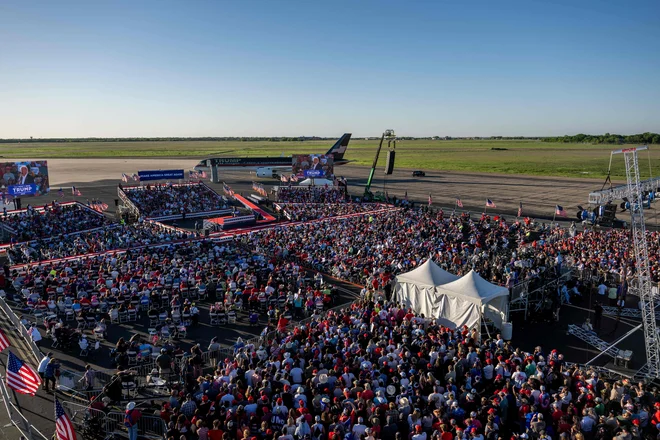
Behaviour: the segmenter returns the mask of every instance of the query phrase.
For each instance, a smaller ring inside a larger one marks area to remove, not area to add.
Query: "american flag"
[[[137,181],[141,180],[139,178],[139,175],[134,173],[132,176],[132,179],[137,182]]]
[[[562,206],[558,205],[556,205],[555,215],[565,217],[567,216],[567,213]]]
[[[72,186],[72,195],[75,196],[82,196],[82,195],[81,191],[74,186]]]
[[[76,440],[76,436],[73,425],[71,421],[65,412],[62,406],[57,398],[55,398],[56,433],[56,440]]]
[[[128,182],[129,178],[129,177],[126,173],[122,173],[122,181],[124,182]]]
[[[494,204],[490,199],[487,199],[486,203],[486,207],[489,208],[496,208],[495,202]]]
[[[463,204],[460,198],[458,198],[457,197],[456,202],[457,207],[462,208],[463,208]]]
[[[10,351],[9,351],[6,375],[7,386],[17,392],[23,394],[35,395],[42,381],[38,374],[28,365],[23,362]]]
[[[2,330],[0,330],[0,351],[2,351],[10,346],[10,343],[8,339]]]
[[[288,183],[288,179],[286,175],[282,175],[280,179],[281,181],[286,183],[287,181]]]
[[[298,180],[298,176],[294,174],[292,174],[290,178],[291,181],[293,182],[297,182]]]
[[[62,188],[61,187],[58,191],[58,195],[60,198],[64,198],[64,192]]]
[[[523,212],[523,207],[522,202],[520,202],[518,210],[517,217],[521,217]]]
[[[205,178],[203,179],[207,178],[207,173],[204,171],[203,170],[200,174],[201,178]]]
[[[429,194],[428,199],[428,204],[429,206],[432,205],[432,198],[431,194]]]

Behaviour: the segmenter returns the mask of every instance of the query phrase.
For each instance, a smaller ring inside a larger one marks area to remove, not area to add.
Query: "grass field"
[[[607,145],[548,143],[533,141],[462,140],[444,141],[417,140],[397,142],[396,166],[402,168],[427,169],[575,177],[602,179],[606,176],[611,150],[618,147]],[[213,156],[243,157],[248,156],[275,156],[302,153],[325,153],[333,141],[281,142],[256,141],[252,142],[228,141],[173,141],[169,142],[92,142],[0,144],[0,156],[7,159],[22,158],[41,159],[56,158],[169,157],[203,158]],[[352,139],[345,157],[359,165],[371,165],[378,142]],[[651,150],[650,156],[653,174],[660,172],[660,149]],[[644,151],[640,156],[640,168],[643,179],[649,176],[649,155]],[[623,157],[614,159],[613,178],[624,178]],[[386,153],[381,155],[379,165],[384,166]]]

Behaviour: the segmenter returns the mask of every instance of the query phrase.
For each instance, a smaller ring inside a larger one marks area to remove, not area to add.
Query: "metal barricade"
[[[138,428],[138,433],[140,437],[159,438],[163,439],[167,431],[167,427],[163,419],[154,415],[147,415],[143,414],[137,422]],[[106,414],[105,423],[105,430],[107,433],[114,432],[126,432],[127,430],[124,424],[125,413],[113,411]]]
[[[30,423],[14,403],[6,387],[4,377],[0,377],[0,396],[8,415],[10,421],[21,433],[24,437],[30,440],[50,440]]]
[[[33,341],[31,336],[25,326],[21,324],[19,319],[14,312],[9,306],[6,302],[4,298],[0,298],[0,307],[6,315],[12,322],[16,329],[18,329],[21,335],[25,342],[29,347],[35,361],[39,363],[43,357],[43,354]]]
[[[79,435],[79,438],[86,438],[86,433],[104,433],[105,427],[106,415],[103,411],[91,408],[85,405],[77,404],[72,402],[62,401],[61,403],[63,408],[73,424],[76,431]]]

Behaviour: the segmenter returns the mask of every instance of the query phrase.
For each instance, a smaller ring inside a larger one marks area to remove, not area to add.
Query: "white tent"
[[[299,186],[310,186],[315,185],[313,186],[323,187],[327,185],[329,187],[333,187],[333,181],[331,180],[326,179],[322,178],[313,178],[315,179],[308,178],[299,183]]]
[[[508,298],[509,293],[507,288],[493,284],[485,280],[472,270],[468,274],[450,283],[445,284],[437,289],[439,305],[437,309],[438,313],[434,315],[440,323],[446,325],[451,324],[457,327],[465,325],[471,328],[479,324],[482,317],[490,319],[497,328],[502,328],[502,323],[507,320]]]
[[[432,317],[436,316],[438,303],[437,296],[437,289],[442,285],[456,281],[459,277],[448,272],[439,267],[436,263],[429,259],[424,263],[412,271],[396,276],[395,293],[395,298],[406,307],[411,307],[417,314],[424,314],[425,317]]]

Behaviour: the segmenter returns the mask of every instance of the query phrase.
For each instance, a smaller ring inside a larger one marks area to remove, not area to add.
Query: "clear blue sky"
[[[608,132],[626,134],[660,130],[660,4],[657,0],[429,1],[338,0],[130,1],[7,0],[0,2],[0,137],[303,135],[337,136],[349,130],[359,136],[377,135],[390,126],[402,135],[424,136],[553,135]]]

